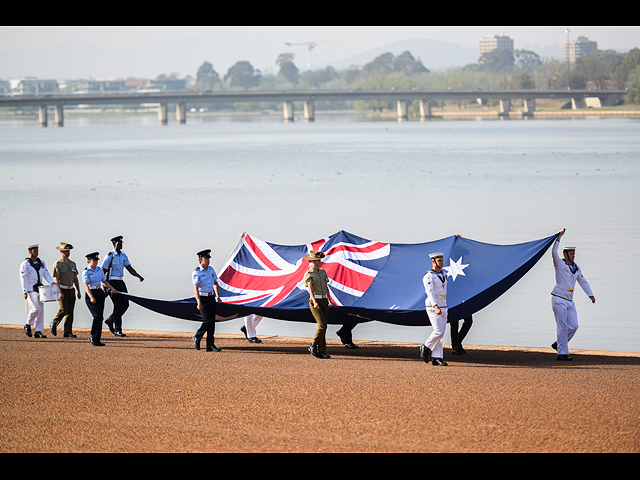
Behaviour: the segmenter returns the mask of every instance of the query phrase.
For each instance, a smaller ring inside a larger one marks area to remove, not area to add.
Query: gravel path
[[[47,328],[48,339],[27,338],[20,325],[0,325],[0,452],[640,452],[640,354],[572,350],[573,362],[557,362],[552,349],[470,346],[466,356],[452,356],[445,347],[446,367],[435,367],[420,360],[417,344],[361,342],[358,350],[349,350],[329,339],[329,360],[314,359],[307,351],[310,339],[262,336],[263,344],[250,344],[240,335],[218,335],[216,342],[223,352],[196,351],[191,345],[191,333],[126,331],[126,338],[114,338],[105,327],[103,334],[104,347],[93,347],[87,342],[88,330],[77,328],[78,340],[52,336]]]

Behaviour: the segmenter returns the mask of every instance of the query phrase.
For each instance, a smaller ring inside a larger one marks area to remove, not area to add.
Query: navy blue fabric
[[[378,271],[374,280],[362,295],[347,306],[330,307],[329,324],[354,324],[372,321],[378,321],[392,324],[416,326],[430,325],[425,309],[425,294],[422,278],[431,267],[429,253],[443,252],[445,272],[449,273],[447,280],[447,302],[449,309],[448,321],[453,321],[462,319],[481,310],[504,294],[538,262],[556,238],[557,234],[542,239],[513,245],[488,244],[465,238],[453,236],[430,242],[415,244],[389,244],[389,255],[368,263]],[[245,305],[225,303],[219,304],[217,310],[217,321],[245,316],[252,313],[275,319],[315,323],[308,306],[308,294],[304,291],[295,291],[280,304],[261,306],[255,301]],[[181,319],[203,321],[193,298],[170,301],[141,298],[127,294],[131,301],[143,307],[161,314]],[[268,244],[291,263],[304,256],[308,250],[305,245],[289,246]],[[321,248],[327,251],[340,242],[363,243],[368,241],[347,232],[341,231],[328,237]],[[453,275],[451,268],[455,263],[463,267],[460,273]],[[237,255],[247,257],[241,247]]]

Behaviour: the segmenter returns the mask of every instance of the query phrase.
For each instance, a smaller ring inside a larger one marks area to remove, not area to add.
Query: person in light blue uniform
[[[101,265],[102,270],[107,274],[107,280],[120,292],[128,292],[124,279],[125,268],[132,275],[138,277],[141,282],[145,279],[134,270],[128,257],[122,250],[123,236],[118,236],[111,239],[114,248],[104,259]],[[125,296],[117,295],[111,297],[113,304],[113,313],[104,321],[108,326],[110,331],[116,336],[122,337],[126,336],[122,331],[122,317],[129,307],[129,300]]]
[[[113,295],[118,295],[118,291],[108,282],[105,273],[102,268],[98,267],[99,255],[97,251],[86,255],[87,260],[89,264],[82,272],[82,279],[85,291],[85,301],[93,319],[89,340],[92,345],[97,346],[105,346],[101,341],[101,337],[105,294],[103,287],[110,289]]]
[[[216,308],[216,304],[220,301],[219,286],[217,281],[218,277],[215,271],[210,265],[210,255],[211,249],[201,251],[197,253],[200,265],[192,272],[192,281],[194,289],[194,294],[197,304],[197,308],[200,312],[203,320],[202,324],[196,332],[192,340],[195,348],[200,351],[200,342],[205,333],[207,334],[207,344],[206,351],[220,352],[222,350],[214,345],[214,341]]]

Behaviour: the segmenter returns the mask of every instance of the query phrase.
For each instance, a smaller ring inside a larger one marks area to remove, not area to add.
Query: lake
[[[543,238],[567,228],[562,244],[577,245],[576,257],[598,300],[593,305],[579,287],[575,296],[580,326],[570,348],[640,352],[640,303],[635,272],[640,271],[640,120],[627,118],[438,120],[424,121],[359,121],[359,117],[317,114],[315,123],[283,123],[281,116],[190,116],[186,125],[159,126],[155,115],[65,116],[65,127],[39,128],[37,120],[0,120],[0,194],[3,255],[0,260],[1,324],[25,324],[26,313],[17,273],[30,243],[40,243],[40,256],[50,268],[60,255],[55,248],[62,240],[75,246],[70,256],[84,269],[85,254],[98,250],[103,257],[111,248],[110,237],[124,235],[124,250],[145,281],[127,276],[127,287],[133,295],[171,300],[193,296],[190,274],[197,265],[196,251],[212,248],[211,265],[219,272],[243,231],[265,241],[289,245],[311,242],[342,229],[375,241],[416,244],[458,234],[485,243],[512,244]],[[465,344],[547,347],[556,339],[550,292],[555,282],[550,250],[534,268],[503,296],[477,314]],[[373,322],[356,326],[353,339],[422,343],[432,327],[405,327]],[[197,323],[159,315],[132,304],[124,319],[124,329],[196,331]],[[316,325],[263,319],[257,335],[313,337]],[[76,303],[76,326],[89,327],[92,319],[83,300]],[[218,323],[216,332],[239,334],[242,319]],[[57,310],[56,302],[46,304],[45,331]],[[335,339],[338,326],[329,326],[328,336]],[[105,317],[112,311],[107,301]]]

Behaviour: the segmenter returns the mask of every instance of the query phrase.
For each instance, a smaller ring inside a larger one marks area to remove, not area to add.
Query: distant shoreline
[[[514,119],[527,118],[610,117],[640,117],[640,106],[635,104],[612,107],[577,109],[547,108],[541,108],[534,111],[532,117],[525,116],[521,110],[517,108],[510,112],[508,118]],[[432,119],[481,117],[492,118],[502,118],[497,107],[484,107],[468,106],[461,108],[451,105],[444,109],[438,108],[432,108]],[[65,109],[65,116],[72,117],[94,117],[103,116],[107,117],[152,116],[157,116],[157,107],[141,109],[105,109],[101,108],[81,109]],[[282,111],[270,109],[259,111],[223,111],[187,112],[187,124],[190,118],[223,117],[258,117],[262,116],[273,117],[282,117]],[[324,115],[343,116],[355,116],[370,120],[397,120],[397,112],[390,110],[382,112],[378,112],[351,110],[316,110],[316,120]],[[0,120],[38,120],[38,112],[26,114],[0,112]],[[296,111],[297,121],[304,121],[302,111]],[[407,121],[421,121],[421,118],[411,115]],[[173,119],[170,114],[169,121]]]

